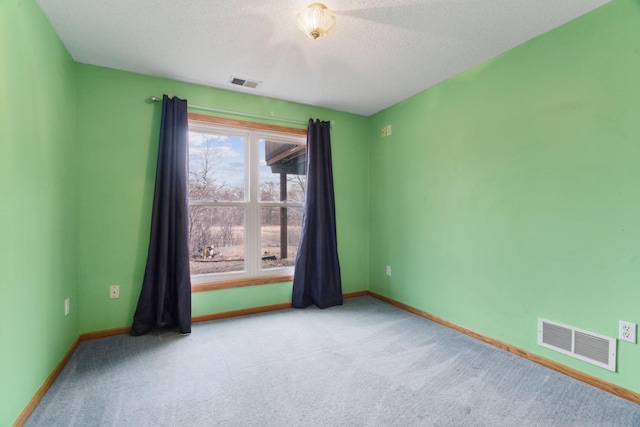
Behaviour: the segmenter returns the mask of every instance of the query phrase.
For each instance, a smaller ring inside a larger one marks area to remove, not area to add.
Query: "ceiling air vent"
[[[539,345],[615,372],[616,368],[616,340],[613,338],[586,331],[570,326],[565,325],[545,319],[538,318],[538,343]]]
[[[249,80],[232,76],[230,80],[230,83],[236,85],[254,89],[258,87],[258,85],[262,82]]]

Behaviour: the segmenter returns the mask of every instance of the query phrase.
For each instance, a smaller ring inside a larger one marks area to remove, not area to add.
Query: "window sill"
[[[286,282],[293,281],[293,275],[283,275],[281,276],[275,276],[259,277],[243,279],[197,284],[191,286],[192,293],[215,290],[235,288],[241,287]]]

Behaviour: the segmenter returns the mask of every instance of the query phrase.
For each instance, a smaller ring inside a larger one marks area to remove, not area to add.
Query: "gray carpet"
[[[26,426],[413,426],[640,426],[640,406],[515,356],[369,297],[346,299],[344,306],[325,309],[288,310],[204,323],[194,324],[191,336],[183,336],[167,331],[141,337],[117,336],[82,343],[29,419]]]

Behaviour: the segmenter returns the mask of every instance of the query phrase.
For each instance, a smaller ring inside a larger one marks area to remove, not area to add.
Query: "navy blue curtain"
[[[191,291],[188,243],[188,128],[187,101],[163,95],[162,113],[150,238],[148,257],[141,293],[131,329],[132,336],[144,334],[155,328],[176,328],[183,334],[191,332]]]
[[[310,120],[307,133],[306,162],[307,184],[301,237],[296,259],[292,297],[292,307],[303,308],[313,304],[320,308],[324,308],[343,304],[340,268],[337,247],[336,221],[330,138],[330,123]]]

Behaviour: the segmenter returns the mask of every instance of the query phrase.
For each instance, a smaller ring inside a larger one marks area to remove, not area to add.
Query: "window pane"
[[[241,271],[245,269],[244,259],[245,255],[245,221],[244,208],[238,207],[196,206],[192,205],[189,209],[190,221],[190,237],[189,241],[191,258],[190,266],[192,275]]]
[[[261,268],[264,269],[286,266],[293,266],[298,249],[302,220],[303,207],[262,207],[261,212]]]
[[[260,189],[260,201],[266,202],[283,201],[303,202],[306,183],[305,167],[306,155],[306,146],[302,145],[261,139],[260,144],[260,175],[259,179]]]
[[[190,131],[189,136],[189,198],[193,201],[245,201],[245,156],[246,138],[242,136]]]

